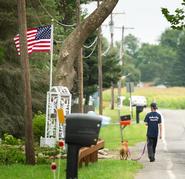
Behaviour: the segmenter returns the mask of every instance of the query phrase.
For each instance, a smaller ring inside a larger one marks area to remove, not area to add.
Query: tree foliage
[[[185,25],[184,18],[185,20],[185,13],[184,8],[178,8],[176,9],[174,14],[171,14],[167,8],[162,8],[162,12],[165,17],[171,24],[171,28],[180,30],[184,29]],[[181,0],[184,2],[180,3],[183,5],[181,6],[185,6],[185,0]]]
[[[137,73],[137,78],[134,78],[130,75],[128,80],[133,80],[131,81],[137,82],[140,80],[145,82],[152,81],[156,84],[164,84],[170,86],[184,86],[184,65],[185,67],[184,58],[184,35],[185,37],[184,31],[175,30],[167,29],[161,35],[159,42],[159,44],[153,45],[146,43],[145,44],[129,45],[130,44],[137,43],[137,40],[131,40],[132,38],[125,37],[125,53],[124,60],[125,62],[124,67],[124,71],[125,75],[131,73],[135,73],[135,77]],[[132,48],[136,46],[138,48]]]
[[[0,32],[0,84],[1,88],[0,93],[0,105],[1,109],[0,114],[0,135],[6,132],[10,133],[18,137],[23,136],[24,130],[23,107],[23,100],[22,81],[20,64],[20,60],[16,53],[15,44],[14,46],[13,37],[18,33],[17,18],[17,6],[16,1],[6,0],[0,0],[0,13],[1,17],[0,22],[1,27]],[[76,24],[76,2],[73,0],[27,0],[27,16],[28,28],[50,24],[53,17],[55,25],[54,34],[54,72],[59,58],[59,51],[65,45],[64,39],[77,27],[67,27],[60,24]],[[39,111],[45,112],[46,94],[49,88],[49,54],[34,53],[29,56],[30,64],[31,83],[32,91],[32,96],[33,112],[36,113]],[[90,58],[86,66],[86,60],[84,67],[88,74],[90,68],[91,71],[91,65],[93,62],[94,70],[92,74],[97,74],[97,60],[95,54],[94,57]],[[85,95],[95,91],[97,87],[97,75],[92,75],[93,81],[91,86],[90,80],[87,84],[91,89],[87,92],[85,88]],[[114,6],[118,0],[110,1],[111,0],[106,0],[109,4],[114,3]],[[104,12],[108,14],[112,10],[106,7]],[[88,75],[84,75],[85,85],[88,80]],[[91,0],[82,0],[81,3],[86,3],[91,2]],[[99,17],[103,16],[106,17],[104,13]],[[81,18],[83,19],[83,13]],[[73,64],[72,66],[69,68],[73,68]],[[92,32],[97,29],[95,28]]]

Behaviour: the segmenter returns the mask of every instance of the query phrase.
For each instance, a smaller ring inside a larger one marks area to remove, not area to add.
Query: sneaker
[[[154,162],[156,160],[153,158],[149,160],[151,161],[149,162]]]

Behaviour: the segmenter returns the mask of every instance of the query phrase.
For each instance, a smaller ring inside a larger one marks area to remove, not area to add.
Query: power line
[[[87,49],[92,47],[97,41],[98,37],[95,38],[95,39],[89,46],[83,45],[84,48],[88,48]]]
[[[102,54],[102,56],[106,56],[110,49],[111,45],[109,45],[109,46]]]
[[[83,56],[84,59],[86,59],[90,57],[94,52],[97,46],[97,42],[96,44],[91,52],[88,56]]]
[[[76,26],[76,23],[70,25],[68,24],[64,24],[54,18],[48,11],[44,6],[40,0],[38,0],[40,4],[43,9],[51,19],[55,19],[53,20],[60,25],[67,27],[72,27]]]

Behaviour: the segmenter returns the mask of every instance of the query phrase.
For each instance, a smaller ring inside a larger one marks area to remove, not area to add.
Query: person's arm
[[[162,139],[162,121],[160,113],[159,115],[159,122],[158,120],[159,128],[159,138]]]
[[[159,126],[159,138],[162,139],[162,123],[160,123]]]
[[[148,126],[148,113],[145,117],[144,121],[146,126]]]

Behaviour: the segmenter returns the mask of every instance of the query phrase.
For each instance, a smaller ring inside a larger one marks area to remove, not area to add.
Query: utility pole
[[[123,71],[124,59],[123,57],[124,53],[124,44],[123,46],[124,40],[124,30],[127,29],[135,29],[131,27],[127,27],[121,26],[123,27],[114,27],[117,29],[121,29],[122,31],[122,36],[120,48],[120,58],[119,56],[120,60],[120,65],[122,66],[122,70],[120,71],[122,71],[122,75],[123,75]],[[122,76],[119,81],[118,82],[118,105],[121,100],[121,95],[122,81]],[[120,108],[119,110],[119,117],[120,115]],[[128,76],[131,74],[127,75]]]
[[[116,29],[120,29],[122,32],[121,38],[122,36],[121,42],[120,55],[120,63],[121,65],[124,64],[123,58],[124,50],[124,44],[123,46],[124,42],[124,31],[127,30],[131,30],[135,28],[131,27],[127,27],[121,26],[123,27],[113,27]]]
[[[113,48],[113,43],[114,29],[114,25],[113,18],[113,14],[111,12],[111,17],[110,15],[111,19],[109,24],[110,28],[111,42],[111,48]]]
[[[79,53],[78,60],[78,84],[79,100],[79,112],[83,113],[83,64],[82,51],[82,47]],[[77,24],[78,25],[79,25],[81,21],[80,5],[80,0],[76,0],[76,8],[77,6],[76,10]]]
[[[20,39],[20,54],[22,69],[24,90],[24,109],[25,129],[25,144],[26,162],[27,164],[31,164],[34,165],[35,163],[35,156],[33,144],[33,139],[32,120],[32,103],[31,90],[30,81],[29,62],[28,58],[27,41],[27,34],[26,36],[27,30],[26,11],[26,5],[25,0],[17,0],[18,12],[19,29]]]
[[[122,66],[121,69],[121,75],[123,75],[123,57],[124,51],[123,47],[124,35],[124,26],[122,26],[122,37],[120,47],[120,57],[119,55],[120,61],[120,65]],[[118,84],[118,105],[121,101],[121,95],[122,81],[120,77],[120,81],[119,79],[117,86]],[[120,115],[120,108],[119,110],[119,117]]]
[[[113,40],[114,32],[114,24],[113,19],[113,15],[112,12],[110,17],[111,19],[109,25],[110,29],[111,41],[111,50],[113,48],[113,44],[114,44]],[[114,109],[114,84],[112,80],[111,83],[111,109]]]
[[[103,113],[103,104],[102,89],[102,85],[103,87],[102,82],[102,49],[101,34],[101,25],[98,29],[98,85],[99,89],[98,87],[99,93],[99,114],[102,115]],[[99,8],[100,2],[100,0],[97,1],[97,5]]]

